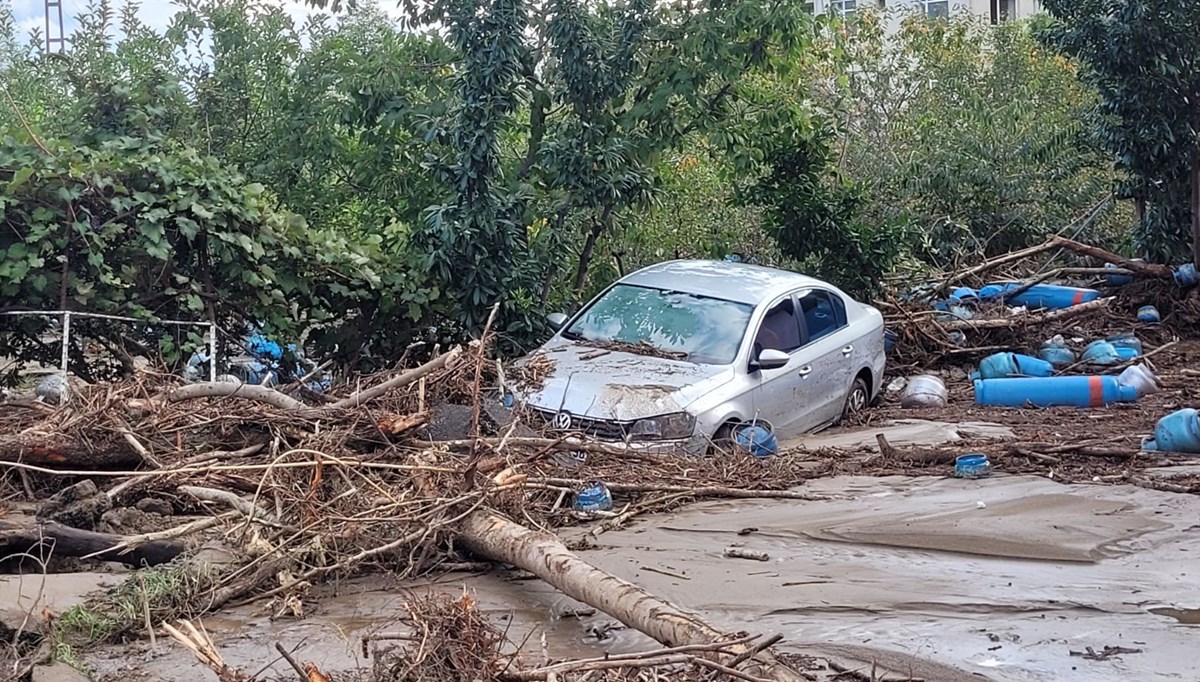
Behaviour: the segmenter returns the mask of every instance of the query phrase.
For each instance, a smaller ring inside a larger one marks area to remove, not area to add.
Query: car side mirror
[[[557,312],[547,315],[546,320],[550,327],[556,331],[560,330],[566,324],[568,317],[562,313]]]
[[[757,358],[752,364],[752,368],[756,370],[772,370],[781,368],[787,365],[790,359],[788,354],[776,349],[764,349],[759,354]]]

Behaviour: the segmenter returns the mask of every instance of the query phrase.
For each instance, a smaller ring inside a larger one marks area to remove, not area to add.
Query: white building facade
[[[885,11],[895,8],[908,8],[921,9],[933,16],[944,16],[963,7],[994,24],[1027,18],[1041,12],[1040,0],[814,0],[811,4],[814,12],[821,13],[830,12],[847,16],[861,9],[870,8]]]

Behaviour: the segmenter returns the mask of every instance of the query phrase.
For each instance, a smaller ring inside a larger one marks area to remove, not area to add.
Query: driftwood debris
[[[182,543],[166,540],[156,540],[130,546],[129,538],[121,536],[73,528],[53,521],[39,521],[16,516],[12,517],[0,517],[0,555],[24,554],[41,559],[52,557],[92,557],[105,561],[114,561],[133,566],[153,566],[169,562],[182,554],[185,548]]]
[[[125,467],[141,463],[142,457],[123,439],[114,438],[109,441],[90,443],[59,434],[27,432],[15,434],[0,435],[0,462],[17,462],[49,468],[97,468]]]
[[[640,587],[592,566],[570,551],[555,535],[531,530],[494,513],[479,511],[467,517],[460,530],[460,539],[476,553],[527,570],[571,597],[605,612],[619,621],[644,633],[666,646],[709,645],[729,640],[730,636],[693,614],[684,611]],[[752,662],[756,675],[784,682],[798,682],[803,676],[779,662],[767,652],[761,652]],[[735,656],[745,651],[745,644],[730,648]]]

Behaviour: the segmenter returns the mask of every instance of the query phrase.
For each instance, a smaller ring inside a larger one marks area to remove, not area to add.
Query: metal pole
[[[61,385],[59,399],[59,403],[63,405],[67,404],[71,397],[71,393],[70,384],[68,379],[69,363],[69,351],[70,329],[71,313],[64,310],[63,315],[62,332]]]
[[[210,323],[209,332],[209,339],[210,381],[215,383],[217,374],[217,325],[214,323]]]
[[[68,371],[69,351],[70,323],[70,313],[64,311],[62,315],[62,340],[61,363],[61,371],[65,382]]]

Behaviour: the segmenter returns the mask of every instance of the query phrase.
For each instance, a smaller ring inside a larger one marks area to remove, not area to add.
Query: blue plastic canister
[[[890,352],[894,346],[899,337],[898,333],[891,329],[885,329],[883,334],[884,338],[884,348],[885,352]]]
[[[990,476],[991,470],[990,462],[985,454],[972,453],[957,457],[955,461],[955,476],[962,478],[982,478]]]
[[[777,454],[778,450],[777,440],[770,427],[763,422],[741,425],[734,430],[734,439],[738,448],[759,458],[766,458]]]
[[[589,481],[575,494],[574,507],[576,511],[583,512],[610,511],[613,507],[613,502],[610,491],[604,483],[597,481]]]
[[[1115,364],[1120,361],[1120,356],[1117,349],[1112,343],[1102,340],[1097,340],[1089,344],[1085,348],[1082,354],[1081,359],[1086,362],[1097,365],[1110,365]]]
[[[1178,286],[1182,288],[1186,288],[1197,285],[1200,281],[1200,275],[1197,271],[1195,264],[1189,263],[1181,266],[1174,269],[1174,278]]]
[[[1009,305],[1025,306],[1031,309],[1063,309],[1098,299],[1101,292],[1092,289],[1044,284],[1037,284],[1014,296],[1005,298]],[[1019,289],[1024,285],[1017,283],[1006,283],[1005,288],[1005,293]]]
[[[1139,322],[1147,324],[1152,324],[1160,322],[1160,314],[1156,307],[1151,305],[1147,305],[1139,308],[1136,315]]]
[[[1200,453],[1200,414],[1196,409],[1185,408],[1168,415],[1160,419],[1155,428],[1153,441],[1149,442],[1144,445],[1146,449],[1185,453]]]
[[[975,380],[974,385],[977,405],[1020,407],[1030,406],[1037,407],[1071,406],[1080,407],[1097,407],[1118,402],[1135,402],[1139,396],[1138,388],[1121,384],[1115,376],[1060,376],[1041,378],[1006,378]]]
[[[1140,354],[1136,349],[1127,347],[1116,347],[1116,351],[1118,356],[1121,361],[1126,361],[1138,358]]]
[[[982,379],[1000,378],[1014,376],[1047,377],[1053,374],[1053,366],[1051,362],[1030,356],[1012,353],[1003,352],[994,354],[983,359],[979,365],[979,374]]]

